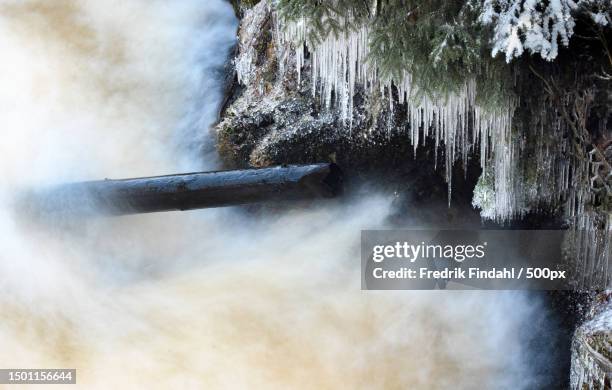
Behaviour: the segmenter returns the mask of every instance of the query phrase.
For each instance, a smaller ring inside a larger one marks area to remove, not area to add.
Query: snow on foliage
[[[559,45],[568,46],[570,39],[574,32],[575,22],[573,14],[581,9],[587,12],[596,25],[607,26],[610,22],[610,10],[612,6],[610,0],[551,0],[547,1],[527,0],[485,0],[482,7],[482,12],[479,19],[483,24],[492,26],[494,35],[492,40],[493,46],[491,55],[495,56],[499,53],[505,53],[507,63],[514,58],[522,55],[525,50],[533,54],[540,54],[543,59],[551,61],[558,56]]]
[[[592,13],[590,14],[594,22],[602,26],[607,26],[610,22],[609,23],[610,16],[609,14],[601,12],[597,12],[599,13]]]
[[[571,0],[551,0],[547,2],[532,0],[485,0],[482,13],[479,20],[487,25],[492,25],[494,31],[492,55],[495,56],[499,53],[504,53],[509,63],[513,58],[521,56],[525,50],[535,54],[540,54],[545,60],[553,60],[558,54],[559,43],[566,47],[572,34],[575,23],[571,14],[572,10],[577,8],[577,4]]]

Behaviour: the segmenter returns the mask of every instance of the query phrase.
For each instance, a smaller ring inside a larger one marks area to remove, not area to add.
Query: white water
[[[0,114],[1,118],[0,165],[0,367],[77,367],[79,388],[356,388],[373,387],[424,389],[449,388],[531,388],[537,383],[528,358],[527,334],[536,334],[545,311],[523,294],[495,293],[466,293],[364,292],[359,289],[359,233],[362,228],[383,226],[391,199],[374,195],[357,204],[322,207],[289,213],[281,217],[245,217],[226,210],[158,214],[86,221],[65,226],[41,225],[25,220],[12,204],[18,192],[31,186],[67,180],[161,174],[215,164],[210,155],[200,162],[184,146],[191,135],[203,135],[197,142],[206,142],[206,128],[214,121],[220,96],[216,72],[234,38],[236,25],[230,6],[220,0],[163,2],[147,0],[97,1],[0,1]]]

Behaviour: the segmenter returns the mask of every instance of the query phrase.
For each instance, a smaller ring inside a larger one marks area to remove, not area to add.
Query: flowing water
[[[532,345],[547,346],[548,314],[539,300],[522,293],[369,292],[360,290],[359,236],[362,228],[383,227],[392,205],[389,196],[372,194],[358,202],[327,204],[277,215],[253,217],[229,209],[72,221],[31,222],[16,202],[21,191],[61,181],[163,174],[215,166],[215,156],[201,153],[212,142],[206,129],[215,121],[221,97],[221,70],[234,40],[237,24],[230,5],[220,0],[53,0],[0,0],[0,321],[0,368],[77,368],[78,388],[408,388],[412,389],[531,388],[541,385],[546,348],[537,355]]]

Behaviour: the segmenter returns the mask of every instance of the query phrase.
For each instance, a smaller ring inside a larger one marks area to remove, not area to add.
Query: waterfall
[[[212,142],[207,129],[215,121],[221,98],[221,69],[234,42],[237,22],[229,4],[220,0],[197,1],[115,0],[1,0],[0,5],[0,103],[2,118],[0,201],[0,368],[76,368],[78,388],[333,388],[388,387],[421,389],[444,388],[538,388],[537,364],[528,364],[531,340],[541,336],[548,317],[540,301],[522,293],[494,292],[361,292],[358,253],[360,229],[384,226],[393,197],[375,193],[360,201],[341,205],[323,205],[279,215],[250,217],[231,210],[142,215],[113,219],[33,221],[14,203],[21,191],[37,186],[69,180],[112,178],[162,174],[215,165],[214,156],[201,154],[203,144]]]

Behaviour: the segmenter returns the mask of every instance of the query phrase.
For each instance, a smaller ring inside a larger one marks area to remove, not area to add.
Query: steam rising
[[[386,196],[376,194],[356,204],[319,206],[278,216],[246,217],[227,210],[158,214],[41,224],[27,220],[13,202],[20,191],[45,184],[71,180],[163,174],[215,165],[212,157],[197,159],[221,99],[219,73],[235,37],[236,22],[230,5],[220,0],[195,1],[120,0],[46,1],[1,0],[0,5],[0,101],[2,137],[0,144],[0,368],[77,368],[78,384],[84,388],[413,388],[520,388],[533,386],[538,379],[524,362],[528,349],[526,332],[542,319],[540,304],[521,294],[494,293],[368,292],[359,290],[359,229],[383,226],[391,205]]]

